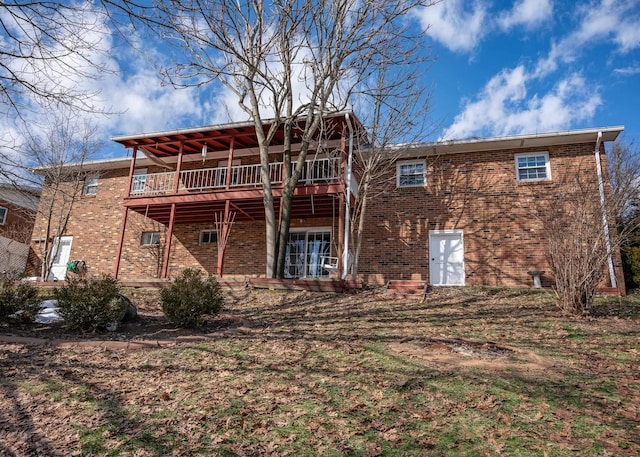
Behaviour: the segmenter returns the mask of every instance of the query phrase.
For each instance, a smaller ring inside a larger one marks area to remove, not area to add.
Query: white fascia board
[[[614,141],[623,130],[624,126],[608,127],[543,133],[484,138],[475,138],[463,140],[455,140],[440,142],[395,145],[394,149],[406,149],[402,152],[403,157],[446,154],[492,151],[510,149],[533,148],[546,147],[554,145],[585,143],[595,143],[599,132],[603,134],[603,141]]]

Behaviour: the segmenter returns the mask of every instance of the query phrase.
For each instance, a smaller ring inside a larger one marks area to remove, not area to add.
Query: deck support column
[[[230,207],[231,203],[230,200],[226,200],[224,214],[223,219],[221,222],[222,226],[221,229],[217,230],[219,239],[218,240],[218,245],[217,271],[216,273],[218,277],[222,278],[223,274],[225,252],[231,224],[230,217]]]
[[[123,245],[127,219],[128,215],[128,208],[124,207],[122,216],[120,233],[118,247],[116,253],[115,263],[114,270],[114,279],[118,279],[119,270]]]
[[[114,278],[117,279],[119,274],[119,270],[123,246],[127,220],[128,216],[128,208],[124,206],[123,211],[123,216],[122,216],[120,233],[114,268]],[[129,173],[127,189],[125,195],[126,196],[130,195],[133,178],[137,156],[138,147],[134,145],[133,149],[131,163],[130,161]]]
[[[230,189],[232,176],[233,158],[234,150],[234,138],[233,136],[230,140],[230,144],[228,157],[227,170],[225,186],[225,189],[228,190]],[[227,212],[226,208],[224,212]]]
[[[175,215],[176,209],[176,204],[172,202],[171,207],[169,225],[166,238],[164,254],[161,276],[162,280],[167,278],[169,260],[172,241],[173,232]]]
[[[179,189],[180,183],[180,176],[182,163],[184,146],[184,142],[181,142],[180,145],[178,159],[176,168],[176,172],[174,181],[174,194],[177,194]]]

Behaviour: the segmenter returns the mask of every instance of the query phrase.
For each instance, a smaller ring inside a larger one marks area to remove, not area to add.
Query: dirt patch
[[[399,342],[389,343],[388,348],[394,352],[415,359],[431,363],[444,363],[452,365],[475,367],[498,370],[514,369],[523,370],[543,370],[553,367],[554,363],[549,359],[541,356],[529,350],[525,350],[488,341],[476,341],[460,338],[431,338],[427,339],[404,339]]]

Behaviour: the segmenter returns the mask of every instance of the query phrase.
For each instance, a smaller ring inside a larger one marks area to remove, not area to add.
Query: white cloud
[[[421,24],[424,28],[428,28],[427,34],[453,51],[470,51],[476,47],[488,30],[487,6],[482,2],[474,2],[472,10],[467,6],[463,0],[446,0],[429,7],[420,9],[417,14]]]
[[[637,75],[635,74],[640,74],[640,66],[628,66],[630,67],[619,68],[613,69],[614,73],[621,75],[628,76]]]
[[[522,25],[526,27],[533,27],[549,19],[553,13],[553,5],[552,0],[520,0],[515,3],[511,11],[505,12],[499,15],[497,22],[501,29],[505,30],[509,30],[516,26]]]
[[[106,103],[110,104],[114,110],[123,112],[112,116],[112,120],[106,123],[111,129],[126,133],[134,133],[171,128],[175,128],[185,116],[191,116],[199,118],[201,114],[197,94],[194,89],[183,89],[177,90],[170,86],[162,86],[160,79],[155,71],[142,69],[124,79],[117,75],[109,81],[103,81],[103,91],[102,96]]]
[[[574,74],[560,81],[546,94],[527,97],[528,89],[535,75],[527,73],[522,65],[509,70],[504,70],[490,80],[482,91],[477,100],[466,102],[463,111],[455,117],[453,124],[445,130],[442,136],[444,140],[467,138],[472,136],[505,135],[564,129],[576,121],[590,119],[602,102],[600,96],[589,87],[581,76]]]
[[[636,0],[619,1],[603,0],[599,4],[575,9],[580,19],[578,28],[553,44],[548,55],[539,61],[535,72],[537,76],[545,76],[556,70],[560,63],[568,63],[574,61],[584,48],[591,45],[595,46],[607,41],[615,43],[617,47],[617,52],[624,53],[640,48],[640,16]]]

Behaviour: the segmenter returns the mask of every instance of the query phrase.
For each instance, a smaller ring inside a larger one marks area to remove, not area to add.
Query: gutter
[[[614,268],[612,254],[612,246],[610,233],[607,218],[607,213],[605,203],[605,198],[604,185],[602,173],[602,168],[600,154],[600,146],[603,136],[602,131],[599,131],[597,135],[596,146],[594,151],[597,171],[600,201],[602,214],[602,222],[604,230],[606,250],[607,250],[607,260],[611,285],[613,288],[617,288],[617,281]]]
[[[349,137],[348,156],[346,174],[346,188],[345,211],[344,243],[342,258],[342,265],[343,265],[341,278],[343,281],[347,277],[349,265],[349,244],[350,222],[350,204],[351,190],[353,150],[353,129],[349,113],[345,113],[345,117],[349,130]]]

